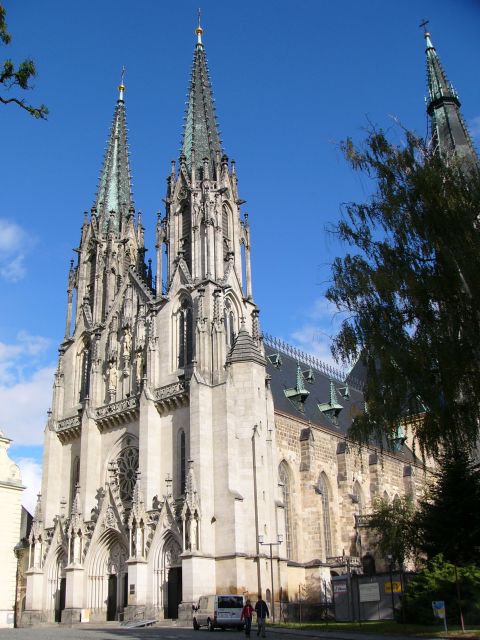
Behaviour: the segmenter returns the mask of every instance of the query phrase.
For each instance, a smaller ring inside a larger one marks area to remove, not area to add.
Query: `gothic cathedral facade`
[[[42,486],[31,532],[26,604],[21,624],[114,620],[142,615],[157,618],[188,617],[199,596],[214,593],[267,594],[267,600],[291,599],[300,581],[314,592],[335,567],[359,566],[370,548],[360,534],[361,519],[376,496],[418,495],[424,479],[421,466],[401,436],[389,451],[351,449],[345,434],[353,415],[363,408],[361,385],[352,375],[345,381],[335,370],[265,334],[259,328],[259,310],[253,299],[248,216],[242,213],[235,164],[224,154],[218,131],[202,34],[198,27],[181,154],[168,179],[165,216],[156,221],[156,267],[145,263],[144,228],[131,196],[123,80],[119,92],[95,204],[83,222],[76,266],[72,262],[68,278],[66,327],[54,381],[52,406],[46,427]],[[459,115],[455,98],[430,100],[432,121],[442,108]],[[435,51],[427,39],[432,73],[438,73]],[[265,542],[273,544],[271,568]]]

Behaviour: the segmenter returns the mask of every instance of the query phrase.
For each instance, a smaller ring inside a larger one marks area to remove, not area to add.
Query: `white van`
[[[242,631],[244,623],[241,619],[241,615],[244,604],[244,597],[240,595],[227,595],[212,595],[200,597],[199,601],[197,606],[193,606],[193,628],[196,630],[203,626],[207,627],[210,632],[217,628],[224,629],[228,627],[235,627]]]

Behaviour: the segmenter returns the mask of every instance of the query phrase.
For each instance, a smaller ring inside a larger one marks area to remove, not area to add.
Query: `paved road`
[[[0,640],[144,640],[156,639],[163,640],[215,640],[216,636],[220,636],[217,640],[244,640],[245,634],[235,630],[215,631],[215,636],[206,630],[195,631],[188,627],[160,626],[141,629],[128,629],[115,624],[101,626],[87,625],[71,628],[61,626],[41,627],[30,629],[0,629]],[[267,638],[283,640],[309,640],[321,638],[331,640],[411,640],[413,639],[400,636],[383,636],[367,634],[361,634],[337,631],[333,632],[323,632],[314,630],[298,631],[283,629],[267,628]],[[252,629],[251,640],[257,640],[256,632]]]

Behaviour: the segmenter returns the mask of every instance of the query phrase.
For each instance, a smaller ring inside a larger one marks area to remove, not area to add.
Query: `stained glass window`
[[[133,497],[133,493],[136,481],[138,466],[138,448],[130,446],[122,450],[117,459],[118,475],[119,488],[121,500],[124,502],[131,502]]]

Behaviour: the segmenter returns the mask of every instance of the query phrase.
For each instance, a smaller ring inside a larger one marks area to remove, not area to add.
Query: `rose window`
[[[117,459],[118,477],[119,487],[121,500],[124,502],[130,502],[132,499],[134,489],[136,481],[138,466],[138,449],[134,447],[127,447],[122,451]]]

